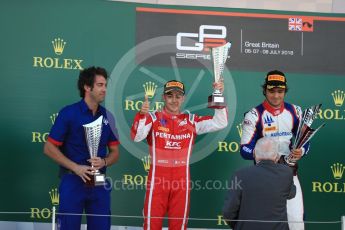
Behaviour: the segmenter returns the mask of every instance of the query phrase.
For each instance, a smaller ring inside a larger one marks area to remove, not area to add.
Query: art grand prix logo
[[[330,101],[335,105],[331,107],[321,108],[317,116],[318,119],[333,120],[345,120],[345,111],[343,107],[345,96],[345,94],[343,90],[337,89],[330,94],[331,97],[329,97]]]
[[[226,44],[227,29],[225,26],[215,25],[201,25],[199,28],[197,33],[185,32],[181,32],[177,33],[176,38],[176,47],[179,52],[176,53],[176,58],[185,59],[199,59],[197,58],[206,59],[211,59],[209,52],[210,48],[220,46]],[[186,52],[180,52],[184,50]]]
[[[49,68],[58,69],[83,70],[82,64],[83,60],[75,58],[60,58],[68,44],[61,38],[56,38],[51,41],[52,47],[52,49],[57,56],[56,57],[52,57],[34,56],[33,59],[33,67],[38,68],[46,68],[51,69]]]
[[[320,181],[312,181],[312,192],[325,193],[345,193],[345,184],[343,180],[343,176],[345,169],[345,165],[341,163],[338,162],[331,164],[329,172],[331,173],[332,180],[326,181],[328,180]]]

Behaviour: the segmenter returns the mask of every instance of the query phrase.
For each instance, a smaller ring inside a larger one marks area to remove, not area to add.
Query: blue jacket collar
[[[81,111],[84,112],[91,111],[86,103],[84,99],[81,99],[79,103],[80,105]],[[99,113],[103,114],[105,109],[100,105],[99,105],[97,110],[97,114],[99,114]]]

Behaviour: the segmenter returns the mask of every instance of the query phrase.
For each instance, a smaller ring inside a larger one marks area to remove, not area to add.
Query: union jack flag
[[[302,27],[303,21],[302,23],[302,18],[289,18],[288,27],[289,31],[302,31]]]

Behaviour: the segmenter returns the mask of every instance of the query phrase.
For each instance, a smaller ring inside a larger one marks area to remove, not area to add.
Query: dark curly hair
[[[85,96],[85,91],[84,86],[86,85],[92,88],[93,88],[94,83],[96,75],[100,75],[104,77],[107,81],[108,77],[108,75],[106,70],[104,69],[105,68],[92,66],[92,67],[87,68],[80,71],[78,82],[78,86],[80,97],[84,98]]]

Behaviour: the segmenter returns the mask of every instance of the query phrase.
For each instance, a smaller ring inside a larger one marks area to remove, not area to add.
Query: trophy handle
[[[222,95],[223,94],[219,89],[215,89],[214,92],[215,95]],[[224,79],[222,75],[221,75],[216,83],[223,83],[224,81]]]

